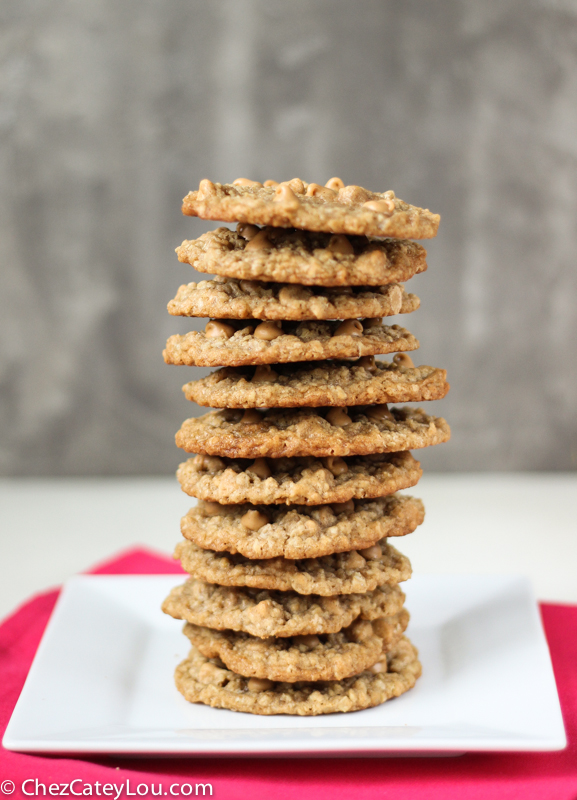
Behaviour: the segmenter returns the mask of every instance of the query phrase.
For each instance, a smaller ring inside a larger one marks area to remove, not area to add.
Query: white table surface
[[[482,473],[450,474],[428,473],[411,492],[423,498],[428,513],[424,524],[413,534],[393,543],[411,558],[415,572],[444,573],[504,573],[529,575],[539,599],[577,603],[577,473]],[[34,593],[56,586],[72,575],[137,544],[169,554],[180,537],[178,520],[194,502],[182,493],[174,478],[110,478],[104,479],[0,480],[0,618],[4,616]]]

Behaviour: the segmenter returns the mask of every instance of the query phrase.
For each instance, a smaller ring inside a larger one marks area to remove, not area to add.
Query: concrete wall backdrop
[[[573,0],[484,0],[480,3],[415,0],[169,0],[4,0],[0,6],[0,265],[0,383],[1,473],[7,475],[162,473],[172,471],[180,459],[172,435],[192,409],[179,390],[193,370],[164,366],[160,355],[166,336],[191,326],[166,314],[165,305],[180,284],[196,276],[173,255],[174,246],[214,226],[180,216],[180,199],[204,177],[225,182],[241,176],[282,180],[296,176],[323,184],[332,175],[378,190],[393,188],[400,197],[443,214],[439,239],[429,244],[429,272],[408,284],[422,299],[422,307],[406,325],[422,339],[420,362],[447,367],[453,387],[447,399],[435,407],[453,423],[453,442],[425,453],[425,465],[445,469],[572,469],[577,465],[576,375],[577,293],[577,3]]]

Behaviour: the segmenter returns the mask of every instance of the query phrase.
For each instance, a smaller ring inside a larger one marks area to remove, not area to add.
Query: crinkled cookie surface
[[[427,366],[403,366],[398,357],[391,362],[377,361],[372,357],[366,357],[354,363],[337,361],[281,364],[263,367],[225,367],[204,378],[187,383],[183,388],[186,398],[200,405],[216,408],[261,408],[311,406],[345,406],[379,404],[397,402],[418,402],[440,399],[445,396],[449,388],[445,370]]]
[[[226,630],[221,631],[188,623],[184,626],[184,633],[203,655],[209,658],[218,658],[230,669],[239,674],[268,680],[293,682],[299,681],[338,680],[359,673],[379,660],[383,651],[392,648],[400,639],[408,624],[409,613],[403,608],[395,616],[379,618],[373,621],[359,620],[337,633],[279,638],[261,639],[245,633]]]
[[[372,240],[362,237],[349,237],[299,230],[268,227],[260,231],[255,227],[240,224],[236,231],[223,227],[204,234],[198,239],[184,241],[176,251],[180,262],[191,264],[197,271],[236,279],[330,287],[355,286],[375,286],[403,282],[427,269],[425,249],[416,242],[396,239]],[[248,238],[255,240],[251,246]]]
[[[364,455],[421,448],[448,441],[451,429],[443,418],[428,415],[420,408],[405,407],[388,409],[385,405],[345,409],[333,408],[321,415],[317,408],[273,409],[268,411],[224,409],[210,412],[198,418],[190,418],[183,423],[175,438],[177,446],[188,452],[237,458],[273,458],[307,456],[327,457]]]
[[[388,653],[384,654],[374,667],[354,676],[338,681],[314,682],[272,682],[265,679],[246,678],[227,669],[219,659],[209,659],[193,647],[189,656],[176,668],[175,681],[178,689],[189,702],[202,703],[210,706],[263,715],[285,714],[307,716],[339,712],[350,712],[378,705],[393,697],[397,697],[414,686],[421,673],[421,666],[417,657],[417,651],[404,636]]]
[[[181,530],[184,537],[204,549],[241,555],[249,559],[271,559],[277,557],[288,559],[309,559],[347,551],[371,547],[384,537],[403,536],[415,530],[424,520],[424,508],[421,500],[407,495],[392,495],[368,500],[349,500],[345,503],[312,506],[260,505],[241,504],[229,505],[201,501],[182,518]]]
[[[275,637],[336,632],[349,625],[357,618],[369,620],[398,613],[404,601],[404,594],[397,585],[378,587],[370,593],[332,596],[303,595],[293,592],[282,592],[208,584],[190,577],[183,585],[174,588],[164,602],[162,608],[164,612],[175,618],[217,630],[243,631],[259,638]]]
[[[296,560],[281,557],[251,560],[241,555],[202,549],[190,541],[181,542],[177,545],[174,556],[186,571],[203,581],[221,585],[242,586],[279,591],[295,591],[301,594],[331,595],[368,592],[383,584],[394,585],[411,577],[411,566],[408,558],[400,553],[384,540],[360,551],[356,550],[319,557]]]
[[[242,222],[251,224],[329,232],[336,234],[347,234],[415,239],[433,238],[437,232],[440,216],[424,209],[410,205],[395,197],[394,191],[374,192],[355,185],[344,186],[339,179],[332,179],[334,188],[310,184],[296,178],[274,186],[264,186],[258,182],[225,184],[214,183],[206,179],[201,181],[198,190],[190,192],[184,199],[182,209],[184,214],[228,222]]]
[[[168,303],[168,312],[175,316],[270,320],[325,320],[381,317],[410,313],[418,309],[420,302],[416,295],[407,293],[400,284],[369,288],[365,287],[355,290],[350,287],[321,288],[243,280],[217,278],[210,280],[183,285],[179,288],[176,297]]]
[[[258,504],[293,504],[314,505],[347,501],[353,499],[381,497],[415,485],[422,475],[421,464],[407,451],[398,453],[381,454],[337,460],[331,457],[322,460],[314,457],[248,460],[223,458],[199,455],[182,463],[177,470],[177,477],[184,492],[199,499],[227,504],[247,503]]]
[[[268,321],[249,324],[244,320],[227,320],[209,321],[205,330],[172,335],[168,340],[162,356],[167,364],[195,366],[234,366],[271,364],[300,361],[313,361],[331,359],[350,358],[416,350],[420,343],[410,332],[398,325],[384,325],[377,320],[346,320],[347,325],[338,321]]]

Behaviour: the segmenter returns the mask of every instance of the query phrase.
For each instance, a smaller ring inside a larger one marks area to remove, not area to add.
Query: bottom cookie
[[[382,661],[360,674],[338,681],[283,683],[241,676],[225,668],[219,660],[206,658],[193,646],[187,659],[176,668],[175,681],[178,689],[188,702],[201,703],[214,707],[262,715],[286,714],[308,716],[339,712],[351,712],[375,706],[400,695],[412,688],[421,674],[421,665],[417,657],[417,651],[407,638],[403,637],[384,657]]]

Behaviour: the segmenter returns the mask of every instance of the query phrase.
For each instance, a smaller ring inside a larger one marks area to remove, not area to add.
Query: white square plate
[[[412,617],[408,635],[419,649],[424,671],[414,690],[375,708],[353,713],[313,717],[257,716],[186,703],[174,687],[172,672],[189,650],[179,622],[160,613],[159,605],[172,586],[182,581],[181,576],[81,576],[69,580],[55,608],[2,742],[10,750],[55,753],[243,754],[261,755],[346,754],[350,755],[453,754],[469,751],[535,751],[563,749],[566,739],[548,650],[531,587],[524,578],[490,575],[416,575],[404,587]]]

